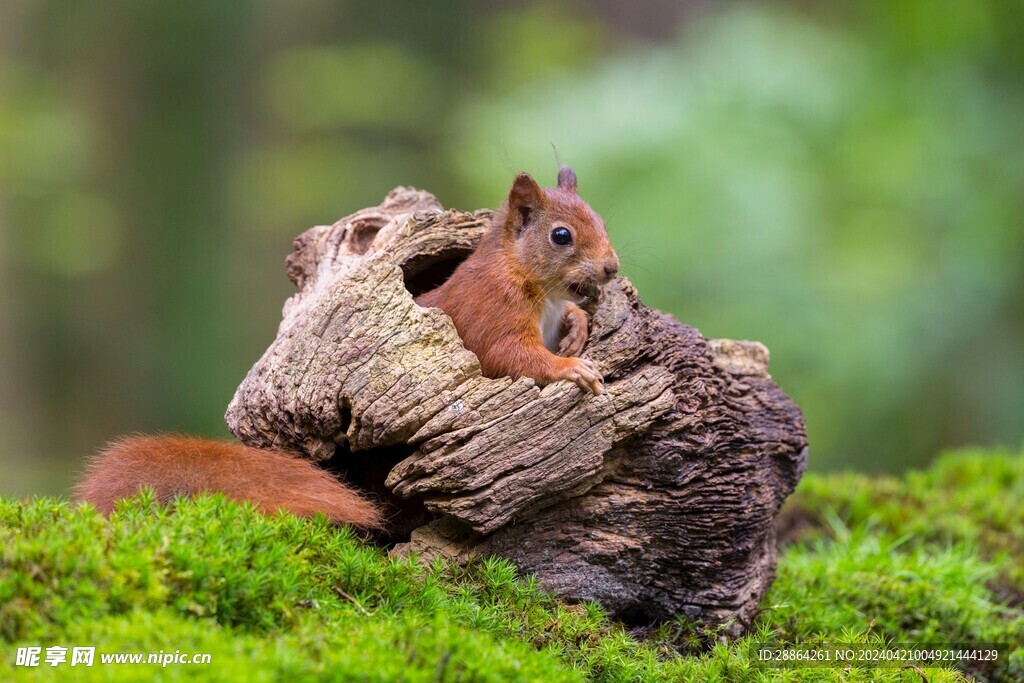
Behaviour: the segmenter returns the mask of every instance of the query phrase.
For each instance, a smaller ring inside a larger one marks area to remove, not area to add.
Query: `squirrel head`
[[[557,187],[542,189],[530,175],[522,173],[516,177],[505,204],[497,219],[502,237],[513,242],[515,255],[533,282],[549,297],[569,299],[579,303],[588,298],[596,298],[600,288],[615,276],[619,268],[618,258],[610,243],[603,219],[578,196],[576,174],[571,168],[564,166],[559,169]]]

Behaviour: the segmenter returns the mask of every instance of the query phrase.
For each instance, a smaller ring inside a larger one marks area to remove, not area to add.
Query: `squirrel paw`
[[[591,360],[576,358],[568,358],[573,363],[564,369],[559,375],[558,379],[566,379],[575,383],[585,390],[589,390],[595,395],[599,395],[605,392],[602,376]]]
[[[571,303],[566,309],[563,316],[562,325],[566,332],[560,343],[558,355],[565,357],[579,356],[589,337],[587,314],[578,306]]]

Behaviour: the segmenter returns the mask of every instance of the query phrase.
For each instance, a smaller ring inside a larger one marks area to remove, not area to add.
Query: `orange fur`
[[[566,378],[598,393],[603,379],[588,361],[557,355],[544,346],[539,325],[546,300],[568,302],[561,326],[580,325],[586,314],[574,304],[582,303],[579,286],[594,295],[618,270],[618,259],[608,239],[603,220],[578,196],[575,173],[563,166],[556,188],[540,188],[530,176],[521,173],[475,252],[441,286],[420,296],[416,302],[423,307],[438,307],[451,317],[465,346],[477,355],[485,377],[530,377],[543,384]],[[572,231],[572,247],[558,246],[551,239],[551,230],[562,227]],[[581,339],[562,348],[581,349],[585,339],[585,325]]]
[[[161,503],[171,501],[175,496],[209,492],[222,492],[236,501],[251,500],[268,514],[284,509],[298,516],[310,516],[321,511],[335,524],[348,524],[367,529],[378,529],[384,526],[381,511],[370,501],[326,472],[308,462],[276,451],[255,449],[239,444],[208,440],[184,435],[125,437],[112,443],[89,461],[84,479],[75,487],[74,494],[77,499],[91,503],[103,514],[110,514],[117,500],[134,494],[146,486],[154,488]]]

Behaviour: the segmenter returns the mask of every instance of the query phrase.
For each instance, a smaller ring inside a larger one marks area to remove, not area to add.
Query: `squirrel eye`
[[[571,232],[567,228],[561,227],[557,227],[551,233],[551,241],[558,246],[568,246],[572,244],[573,240]]]

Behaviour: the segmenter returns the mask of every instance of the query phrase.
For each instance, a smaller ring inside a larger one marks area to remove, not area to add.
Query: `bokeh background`
[[[713,336],[763,340],[772,350],[772,374],[808,415],[813,468],[896,471],[924,464],[944,448],[968,443],[1020,445],[1024,433],[1024,3],[999,0],[855,0],[831,2],[428,2],[65,0],[4,0],[0,13],[0,494],[65,493],[84,455],[119,433],[170,429],[226,437],[222,414],[238,382],[274,337],[282,303],[291,291],[282,264],[295,234],[379,201],[393,185],[410,184],[432,190],[446,206],[470,209],[499,204],[515,171],[528,170],[550,185],[556,171],[552,143],[580,175],[581,192],[606,219],[625,268],[646,301]]]

